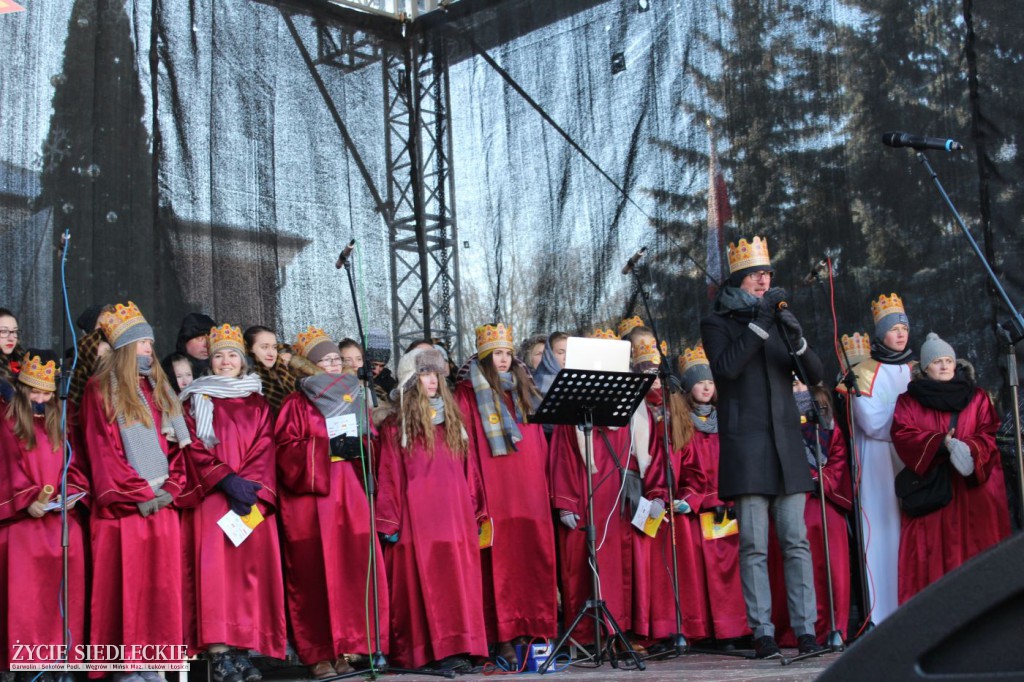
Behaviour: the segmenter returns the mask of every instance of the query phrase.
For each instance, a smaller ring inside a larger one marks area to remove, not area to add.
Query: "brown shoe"
[[[310,674],[313,679],[319,680],[329,678],[337,675],[338,674],[330,661],[325,660],[317,663],[310,668]]]
[[[503,659],[510,668],[516,668],[518,661],[515,649],[513,645],[509,640],[505,642],[500,642],[496,650],[495,655]]]
[[[354,671],[354,669],[345,656],[340,656],[334,661],[333,666],[337,674],[341,675],[349,673]]]

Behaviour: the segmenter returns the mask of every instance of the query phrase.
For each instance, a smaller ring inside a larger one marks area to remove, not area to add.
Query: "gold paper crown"
[[[609,328],[603,329],[599,327],[595,327],[592,331],[587,334],[587,338],[617,340],[620,338],[615,331]]]
[[[844,334],[841,338],[842,345],[851,366],[857,364],[870,356],[871,352],[871,339],[868,334],[856,332],[852,336]]]
[[[23,365],[18,376],[20,382],[41,391],[56,392],[57,365],[52,360],[42,364],[40,356],[30,356]]]
[[[872,301],[871,305],[874,323],[879,322],[884,316],[894,313],[906,313],[901,299],[896,293],[892,293],[888,296],[882,294],[876,301]]]
[[[699,364],[710,365],[702,344],[699,344],[693,348],[686,348],[679,359],[680,372],[684,372],[689,368]]]
[[[743,269],[754,267],[771,267],[770,257],[766,240],[755,235],[749,243],[746,239],[740,239],[737,244],[730,243],[728,247],[728,260],[731,274]]]
[[[632,346],[632,364],[637,365],[644,362],[649,362],[655,364],[661,364],[661,356],[652,337],[638,339]],[[667,354],[667,344],[663,341],[660,348]]]
[[[117,339],[129,329],[137,325],[147,323],[140,310],[132,301],[128,301],[127,305],[115,304],[114,309],[100,314],[99,323],[105,337],[112,346],[116,344]]]
[[[303,357],[307,357],[310,351],[319,344],[325,341],[333,343],[333,341],[324,330],[310,325],[306,331],[299,333],[293,346],[294,351]]]
[[[218,327],[212,327],[209,334],[209,353],[212,355],[219,350],[228,349],[232,349],[238,351],[244,358],[245,352],[244,338],[240,327],[234,326],[226,323]]]
[[[638,327],[644,326],[644,321],[638,316],[634,316],[620,321],[617,327],[618,335],[619,338],[624,337]]]
[[[512,328],[501,323],[494,325],[484,325],[476,328],[475,332],[476,336],[476,346],[478,355],[483,357],[500,348],[504,348],[510,350],[515,350]]]

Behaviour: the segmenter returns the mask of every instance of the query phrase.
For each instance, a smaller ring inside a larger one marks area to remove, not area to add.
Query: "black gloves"
[[[358,437],[340,435],[330,439],[330,454],[334,457],[340,457],[345,460],[355,460],[360,458],[361,454],[361,443]]]
[[[256,493],[263,486],[258,483],[244,479],[232,472],[224,477],[217,485],[226,496],[232,511],[241,516],[248,515],[258,499]]]
[[[766,291],[762,298],[762,303],[774,313],[778,308],[779,303],[786,301],[787,297],[787,292],[782,287],[772,287]]]
[[[798,345],[800,340],[803,336],[802,328],[795,316],[788,308],[780,310],[777,314],[777,318],[794,346]]]

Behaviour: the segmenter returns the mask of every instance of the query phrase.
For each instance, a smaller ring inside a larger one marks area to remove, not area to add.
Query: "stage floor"
[[[600,669],[572,666],[563,671],[542,676],[528,673],[515,675],[517,679],[549,679],[555,682],[595,682],[630,678],[650,682],[686,679],[690,682],[732,682],[755,680],[761,682],[813,680],[842,654],[829,654],[783,666],[778,659],[763,661],[733,657],[695,654],[662,661],[649,660],[645,671],[611,667],[607,662]],[[265,680],[282,682],[309,679],[301,676],[300,669],[293,668],[266,674]],[[499,679],[508,675],[484,674],[457,675],[455,680],[470,681]],[[441,680],[445,678],[414,674],[391,677],[396,680],[421,682]],[[783,655],[795,655],[796,650],[784,649]],[[368,679],[358,677],[349,679]]]

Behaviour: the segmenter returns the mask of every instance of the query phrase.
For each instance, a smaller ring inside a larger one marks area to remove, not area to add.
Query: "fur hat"
[[[410,389],[420,374],[437,373],[443,379],[449,375],[449,366],[442,354],[435,348],[420,347],[402,356],[397,369],[397,386],[390,392],[391,401],[397,401],[403,393]]]
[[[920,353],[920,365],[922,370],[926,369],[931,363],[940,358],[947,357],[952,358],[955,364],[957,358],[953,347],[932,331],[927,336]]]

